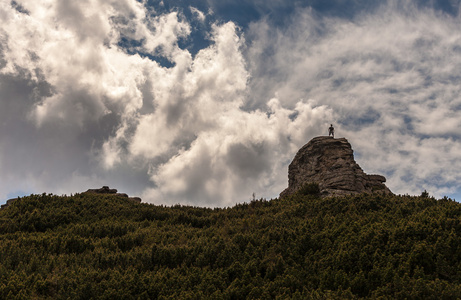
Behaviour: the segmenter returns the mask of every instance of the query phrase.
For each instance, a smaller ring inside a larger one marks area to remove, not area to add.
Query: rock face
[[[111,189],[107,186],[103,186],[102,188],[98,189],[89,189],[85,192],[87,193],[106,194],[111,194],[122,197],[127,198],[132,201],[140,203],[142,201],[141,198],[137,197],[129,197],[127,194],[123,193],[117,193],[117,189]]]
[[[393,193],[385,186],[386,177],[379,175],[369,175],[365,174],[359,165],[355,162],[352,148],[348,141],[344,138],[335,139],[332,137],[323,136],[314,138],[301,148],[296,155],[289,167],[288,177],[289,181],[289,186],[279,195],[282,197],[290,195],[296,192],[307,183],[318,183],[322,197],[341,195],[365,193],[376,193],[389,194]]]

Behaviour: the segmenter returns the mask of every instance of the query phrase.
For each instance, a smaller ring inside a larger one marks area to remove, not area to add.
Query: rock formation
[[[111,189],[107,186],[103,186],[102,188],[96,189],[88,189],[85,193],[106,194],[111,194],[113,195],[122,197],[135,202],[139,203],[142,201],[141,198],[137,197],[130,197],[125,193],[117,193],[117,189]],[[18,198],[14,198],[7,200],[5,204],[1,205],[0,208],[5,208],[12,204],[15,200],[20,199],[19,196]],[[46,193],[42,194],[45,195]]]
[[[103,186],[102,188],[98,189],[88,189],[85,193],[107,194],[110,194],[122,197],[127,198],[132,201],[140,203],[142,201],[141,198],[137,197],[129,197],[127,194],[123,193],[117,193],[117,189],[111,189],[107,186]]]
[[[367,175],[355,161],[352,148],[348,141],[344,138],[335,139],[331,137],[322,136],[314,138],[300,149],[289,166],[288,178],[289,180],[289,186],[279,195],[282,197],[290,195],[296,192],[305,185],[309,183],[318,183],[322,197],[341,195],[365,193],[377,193],[388,194],[392,193],[384,183],[386,180],[384,176],[378,175]]]
[[[7,200],[5,204],[1,205],[0,208],[5,208],[12,204],[15,200],[19,199],[19,196],[18,198],[14,198]]]

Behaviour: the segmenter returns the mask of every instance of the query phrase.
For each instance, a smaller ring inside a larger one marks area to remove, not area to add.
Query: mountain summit
[[[288,178],[289,180],[289,186],[279,195],[282,197],[290,195],[296,192],[308,183],[315,183],[319,185],[321,195],[324,197],[328,196],[367,193],[372,193],[393,194],[385,185],[386,177],[379,175],[369,175],[364,172],[359,165],[355,162],[351,145],[345,138],[336,139],[332,137],[321,136],[314,138],[300,149],[289,166]]]

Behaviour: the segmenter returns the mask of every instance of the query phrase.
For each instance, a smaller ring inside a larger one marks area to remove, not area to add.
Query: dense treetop
[[[360,195],[321,199],[315,195],[315,188],[309,187],[289,197],[267,201],[262,199],[228,208],[216,209],[181,206],[169,207],[135,203],[124,198],[108,195],[77,194],[72,196],[33,195],[19,199],[0,211],[0,299],[52,298],[57,299],[271,299],[341,298],[454,299],[461,297],[461,204],[446,198],[437,200],[424,193],[420,196],[398,196]]]

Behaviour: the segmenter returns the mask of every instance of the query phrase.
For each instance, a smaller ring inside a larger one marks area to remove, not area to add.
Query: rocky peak
[[[289,180],[289,186],[280,195],[280,197],[287,196],[296,192],[305,185],[309,183],[318,183],[321,195],[325,197],[328,196],[367,193],[380,193],[387,194],[391,193],[384,183],[386,180],[384,176],[378,175],[367,175],[355,161],[352,148],[349,142],[344,138],[336,139],[332,137],[321,136],[314,138],[300,149],[289,166],[288,178]]]

